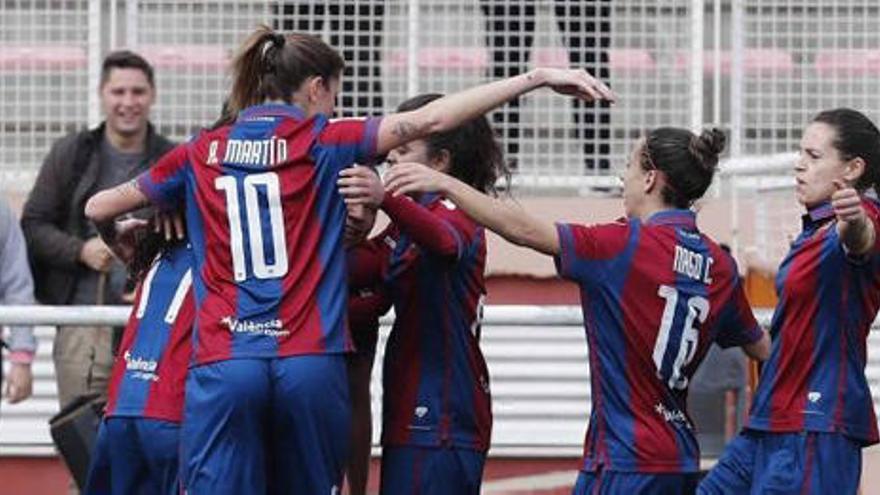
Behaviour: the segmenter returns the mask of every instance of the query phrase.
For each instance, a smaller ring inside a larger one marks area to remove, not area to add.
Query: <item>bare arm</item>
[[[402,144],[431,134],[452,129],[528,92],[541,87],[549,87],[560,93],[569,95],[589,101],[607,100],[614,101],[614,95],[606,85],[594,78],[585,71],[578,69],[534,69],[528,73],[478,86],[440,98],[416,110],[388,115],[382,119],[378,132],[376,153],[381,155]]]
[[[768,332],[764,331],[760,340],[756,342],[742,346],[743,351],[751,358],[762,362],[768,360],[770,353],[771,343]]]
[[[395,164],[386,175],[386,189],[396,195],[414,192],[439,192],[454,203],[478,223],[495,232],[514,244],[529,247],[545,254],[555,255],[560,252],[559,240],[555,225],[533,217],[515,203],[488,196],[452,177],[416,163]]]
[[[98,192],[88,200],[85,209],[85,216],[100,226],[105,227],[107,222],[111,222],[118,216],[141,208],[149,203],[147,196],[138,187],[136,180],[133,180],[115,187]]]

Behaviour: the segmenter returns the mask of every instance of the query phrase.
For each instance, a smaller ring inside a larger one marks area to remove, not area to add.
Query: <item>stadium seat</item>
[[[825,50],[817,52],[814,65],[818,73],[824,76],[833,75],[862,76],[880,74],[880,50],[874,49],[842,49],[840,50]]]
[[[610,69],[616,73],[643,73],[652,71],[656,69],[656,64],[648,49],[610,49],[608,52]],[[562,47],[554,47],[550,48],[535,48],[533,55],[533,66],[567,68],[569,64],[568,52]]]
[[[548,67],[567,68],[569,65],[569,60],[567,51],[561,47],[553,47],[549,48],[535,48],[533,54],[533,61],[531,65],[538,67]]]
[[[40,44],[26,45],[15,44],[11,45],[0,45],[0,70],[6,71],[35,70],[69,70],[84,69],[87,65],[87,59],[86,50],[82,47],[66,45]]]
[[[488,65],[488,53],[483,47],[425,47],[418,50],[417,65],[419,69],[450,69],[479,71],[485,69]],[[404,70],[408,62],[408,53],[404,50],[394,50],[389,57],[390,68],[397,70]]]
[[[760,74],[787,74],[793,72],[795,65],[791,53],[779,49],[751,48],[745,50],[743,54],[743,64],[744,72],[749,75]],[[683,50],[676,55],[674,64],[676,69],[684,71],[689,69],[691,62],[691,53]],[[714,72],[715,51],[707,50],[703,52],[704,76],[712,76]],[[725,49],[721,54],[721,72],[725,77],[730,74],[732,62],[732,53]]]
[[[230,50],[221,45],[203,44],[151,44],[149,45],[140,45],[134,49],[143,56],[157,69],[164,69],[175,70],[190,68],[213,70],[222,70],[227,68],[229,62]]]
[[[656,63],[648,50],[642,49],[611,49],[609,52],[609,63],[612,73],[646,73],[656,70]]]

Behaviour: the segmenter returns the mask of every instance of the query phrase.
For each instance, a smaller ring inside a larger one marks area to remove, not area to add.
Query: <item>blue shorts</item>
[[[729,494],[825,494],[848,495],[857,493],[860,479],[862,459],[860,444],[842,434],[813,432],[789,433],[774,433],[746,430],[730,443],[716,465],[701,483],[698,490],[700,495]]]
[[[351,417],[346,364],[343,355],[307,355],[273,359],[234,359],[191,368],[187,378],[183,426],[181,432],[182,479],[188,495],[213,495],[255,493],[304,493],[329,494],[339,490],[343,471],[348,456]]]
[[[381,470],[381,483],[380,494],[385,495],[445,495],[449,494],[464,495],[479,495],[486,453],[466,449],[406,446],[383,447]]]
[[[84,495],[124,494],[145,495],[149,494],[178,495],[180,486],[178,475],[179,459],[179,424],[167,421],[134,417],[112,417],[104,420],[99,429]]]
[[[694,494],[699,480],[699,473],[661,473],[653,474],[625,472],[603,471],[588,472],[580,471],[575,485],[571,495],[614,495],[618,494],[637,495],[687,495]]]

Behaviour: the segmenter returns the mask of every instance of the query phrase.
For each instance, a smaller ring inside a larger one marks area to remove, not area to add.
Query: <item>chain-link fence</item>
[[[0,2],[0,175],[4,189],[27,190],[51,142],[66,133],[98,123],[101,119],[96,90],[101,59],[112,48],[127,47],[140,51],[157,66],[159,97],[152,116],[162,132],[180,141],[216,117],[228,86],[227,63],[234,48],[257,24],[316,33],[339,49],[348,63],[339,110],[346,115],[390,112],[406,97],[421,92],[450,92],[493,78],[515,74],[534,66],[582,66],[609,81],[620,97],[614,107],[579,104],[541,90],[495,112],[492,119],[521,183],[562,186],[609,183],[613,172],[623,166],[629,148],[645,129],[666,125],[693,127],[716,124],[730,131],[732,156],[793,150],[808,117],[824,106],[851,105],[873,114],[880,101],[880,29],[880,5],[870,0],[399,0],[178,1],[164,0],[20,0]]]

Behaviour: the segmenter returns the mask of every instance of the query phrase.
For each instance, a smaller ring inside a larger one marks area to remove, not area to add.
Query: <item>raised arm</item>
[[[99,225],[103,225],[126,213],[134,211],[151,203],[162,207],[164,211],[176,210],[185,190],[184,181],[185,171],[188,165],[187,145],[178,145],[159,160],[151,169],[144,172],[133,180],[115,187],[98,192],[89,199],[85,207],[85,214],[87,218]]]
[[[386,174],[386,189],[394,195],[408,194],[414,192],[439,192],[476,221],[514,244],[529,247],[545,254],[555,255],[560,253],[559,239],[555,225],[536,218],[526,213],[524,209],[511,201],[491,197],[475,190],[457,179],[417,163],[401,163],[394,166]]]
[[[573,96],[587,101],[614,100],[614,95],[606,85],[581,69],[553,69],[539,68],[517,76],[485,84],[443,97],[413,111],[396,113],[384,117],[378,129],[376,153],[381,155],[402,144],[434,133],[450,130],[503,104],[533,90],[543,87],[549,87],[559,93]]]
[[[85,207],[85,214],[87,218],[99,225],[113,220],[119,216],[146,206],[149,202],[147,197],[138,186],[135,179],[112,188],[103,190],[92,196],[88,201]]]

